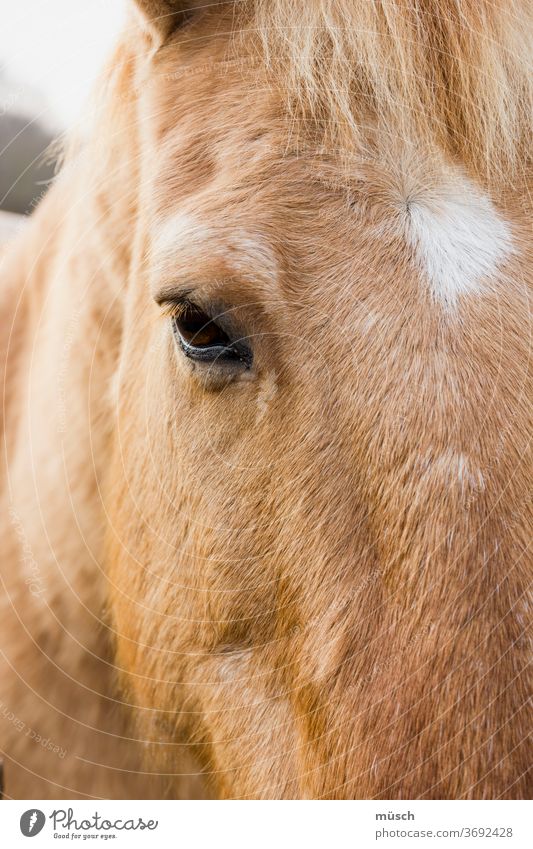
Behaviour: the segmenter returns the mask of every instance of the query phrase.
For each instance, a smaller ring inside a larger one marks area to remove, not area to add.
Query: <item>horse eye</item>
[[[226,332],[202,310],[193,304],[188,302],[180,305],[179,312],[172,317],[174,333],[185,355],[195,361],[208,363],[241,365],[249,369],[252,362],[252,352],[242,341],[232,341]]]

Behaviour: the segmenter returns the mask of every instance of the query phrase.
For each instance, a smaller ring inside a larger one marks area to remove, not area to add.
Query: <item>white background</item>
[[[49,104],[51,114],[47,116],[49,124],[62,127],[70,125],[79,115],[93,80],[110,50],[123,23],[126,0],[0,0],[0,68],[8,73],[13,82],[21,83],[44,94]]]
[[[532,804],[528,802],[505,801],[499,802],[420,801],[414,802],[361,801],[333,802],[328,801],[272,802],[242,801],[217,802],[109,801],[39,802],[4,802],[0,804],[0,842],[3,847],[27,847],[88,845],[124,847],[172,847],[176,849],[290,849],[342,849],[346,847],[406,847],[412,849],[431,847],[508,847],[512,849],[530,849],[533,845]],[[51,822],[47,821],[40,834],[32,838],[23,837],[19,829],[20,814],[34,806],[48,815],[56,808],[73,808],[75,817],[79,820],[96,812],[112,820],[129,817],[160,820],[156,831],[121,832],[116,839],[54,839]],[[376,830],[439,829],[454,829],[463,826],[513,827],[513,838],[433,839],[376,839]],[[375,813],[414,812],[415,821],[376,821]]]

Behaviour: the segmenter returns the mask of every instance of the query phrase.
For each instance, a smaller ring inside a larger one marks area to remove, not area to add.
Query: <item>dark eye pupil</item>
[[[174,317],[175,326],[184,342],[191,346],[198,348],[213,347],[217,346],[224,347],[229,345],[230,341],[226,333],[219,328],[203,311],[191,305],[187,305],[179,316]]]
[[[209,363],[216,363],[220,366],[227,365],[238,365],[247,369],[251,367],[253,359],[252,351],[242,338],[232,341],[224,330],[202,310],[193,304],[187,302],[182,303],[178,313],[174,315],[172,320],[175,334],[184,353],[187,357],[198,362]]]

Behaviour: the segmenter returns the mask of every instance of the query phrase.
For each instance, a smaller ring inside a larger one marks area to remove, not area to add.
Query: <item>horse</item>
[[[51,189],[2,258],[0,299],[3,387],[0,745],[8,798],[521,799],[531,793],[529,731],[531,460],[531,9],[525,0],[249,0],[218,2],[129,0],[128,20],[84,114],[63,143],[63,160]]]

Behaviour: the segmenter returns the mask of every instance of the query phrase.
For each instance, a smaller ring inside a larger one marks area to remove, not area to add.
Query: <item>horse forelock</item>
[[[507,3],[484,0],[414,0],[310,0],[296,5],[288,0],[257,0],[239,6],[243,15],[249,14],[249,26],[258,34],[264,55],[295,116],[318,122],[330,148],[349,151],[364,143],[369,121],[393,147],[400,140],[415,150],[423,146],[442,148],[484,177],[506,179],[512,169],[524,166],[524,157],[529,159],[533,109],[533,81],[530,64],[531,5],[520,0]]]
[[[288,0],[243,0],[237,4],[229,2],[201,5],[202,12],[185,30],[169,35],[163,48],[173,52],[173,44],[180,42],[180,53],[176,53],[175,76],[187,85],[188,74],[222,75],[236,67],[253,82],[254,68],[261,68],[261,85],[271,85],[283,100],[292,131],[310,137],[316,149],[322,147],[339,158],[368,150],[378,136],[381,144],[394,149],[400,145],[412,151],[438,150],[458,161],[482,179],[502,184],[530,161],[530,140],[533,127],[533,82],[530,54],[531,5],[525,0],[507,2],[440,0],[311,0],[296,5]],[[129,25],[121,50],[110,63],[97,99],[110,105],[103,119],[111,124],[118,103],[134,96],[134,87],[117,69],[130,60],[135,26]],[[184,70],[182,62],[197,54],[201,57]],[[151,49],[145,40],[139,51],[149,56]]]

